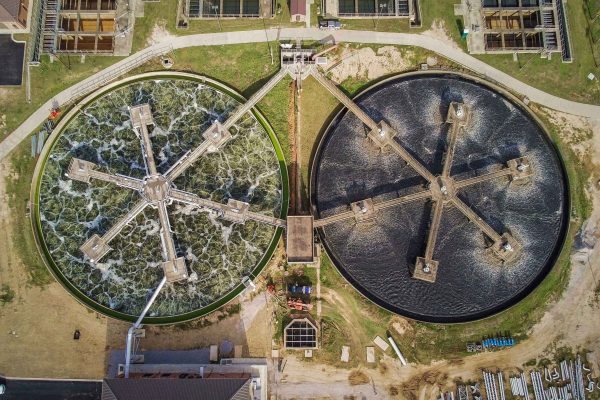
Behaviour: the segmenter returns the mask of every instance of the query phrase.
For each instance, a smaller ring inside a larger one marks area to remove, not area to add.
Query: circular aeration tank
[[[160,233],[163,225],[156,205],[165,203],[176,257],[186,265],[185,274],[163,288],[148,313],[144,323],[162,323],[177,322],[205,314],[228,302],[243,290],[248,279],[253,280],[271,257],[283,229],[251,220],[236,224],[224,219],[219,213],[168,198],[175,189],[224,205],[231,199],[249,203],[249,212],[285,219],[288,204],[287,175],[283,154],[274,134],[263,116],[256,110],[249,111],[230,128],[231,139],[217,151],[210,149],[176,178],[162,182],[179,160],[206,140],[203,134],[216,120],[224,122],[245,99],[224,85],[204,77],[181,73],[151,73],[118,82],[89,96],[63,118],[49,139],[37,165],[32,188],[33,225],[37,243],[46,263],[61,283],[83,303],[104,314],[121,319],[135,320],[165,274],[164,262],[168,252]],[[78,165],[93,165],[95,169],[104,173],[132,177],[144,183],[144,190],[134,190],[94,178],[86,182],[66,175],[74,158],[84,161]],[[158,173],[149,177],[149,160],[143,156],[143,137],[132,126],[131,107],[149,105],[153,121],[148,135]],[[144,202],[148,205],[107,242],[111,249],[102,254],[105,247],[92,244],[87,253],[80,247],[95,235],[105,237],[115,223]],[[98,261],[83,254],[97,254]]]
[[[329,256],[346,279],[367,298],[390,311],[415,319],[434,322],[461,322],[482,318],[498,312],[516,303],[536,287],[551,269],[562,247],[568,224],[569,197],[566,177],[561,160],[540,123],[513,97],[478,80],[461,75],[445,73],[417,73],[395,77],[382,82],[358,96],[355,101],[375,122],[386,121],[396,133],[395,140],[435,176],[441,175],[451,125],[445,122],[451,102],[465,104],[472,117],[464,131],[458,135],[450,175],[456,182],[501,169],[510,160],[526,156],[534,175],[519,181],[503,177],[459,189],[456,195],[497,233],[510,235],[519,247],[515,257],[504,261],[492,250],[494,244],[450,202],[444,204],[433,256],[439,263],[434,283],[412,278],[417,257],[423,257],[430,228],[434,202],[426,198],[376,211],[371,219],[359,222],[353,217],[318,228],[320,237]],[[317,150],[311,177],[311,201],[316,220],[348,211],[350,203],[372,198],[374,204],[429,188],[428,182],[388,147],[381,149],[367,136],[369,129],[355,116],[344,109],[334,119],[326,131]],[[514,243],[505,244],[498,251],[513,252]],[[431,273],[429,263],[424,273]]]

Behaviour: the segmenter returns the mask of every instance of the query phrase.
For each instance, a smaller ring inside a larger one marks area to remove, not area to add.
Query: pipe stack
[[[483,373],[484,382],[488,400],[500,400],[498,395],[497,388],[495,380],[495,375],[492,373],[488,372],[484,370]]]

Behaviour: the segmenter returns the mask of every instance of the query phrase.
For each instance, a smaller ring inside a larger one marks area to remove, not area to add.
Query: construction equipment
[[[297,299],[291,298],[288,301],[288,307],[299,311],[309,311],[313,308],[312,304],[310,304],[304,303],[301,299]]]

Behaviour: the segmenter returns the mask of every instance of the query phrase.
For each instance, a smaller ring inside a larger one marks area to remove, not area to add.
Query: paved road
[[[113,75],[131,60],[145,52],[155,50],[169,43],[176,49],[201,46],[253,43],[285,39],[322,40],[332,38],[339,42],[352,42],[380,44],[407,45],[421,47],[437,53],[506,87],[527,97],[534,102],[556,110],[585,117],[596,118],[600,113],[600,106],[579,103],[567,100],[551,95],[526,84],[501,71],[496,69],[441,40],[419,34],[343,30],[333,31],[322,31],[316,28],[285,28],[276,29],[236,32],[224,32],[173,37],[130,56],[83,81],[84,83],[96,79],[102,75]],[[43,105],[4,140],[0,144],[0,159],[2,159],[33,131],[45,121],[52,106],[52,99]],[[67,89],[53,97],[59,105],[70,101],[71,89]]]
[[[6,384],[6,391],[4,395],[0,395],[0,400],[100,400],[101,394],[101,381],[80,381],[58,380],[40,380],[0,378],[0,383]]]

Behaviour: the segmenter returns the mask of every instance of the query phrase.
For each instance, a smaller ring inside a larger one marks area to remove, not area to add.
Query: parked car
[[[341,24],[339,20],[324,19],[319,22],[319,29],[337,30],[341,28]]]

